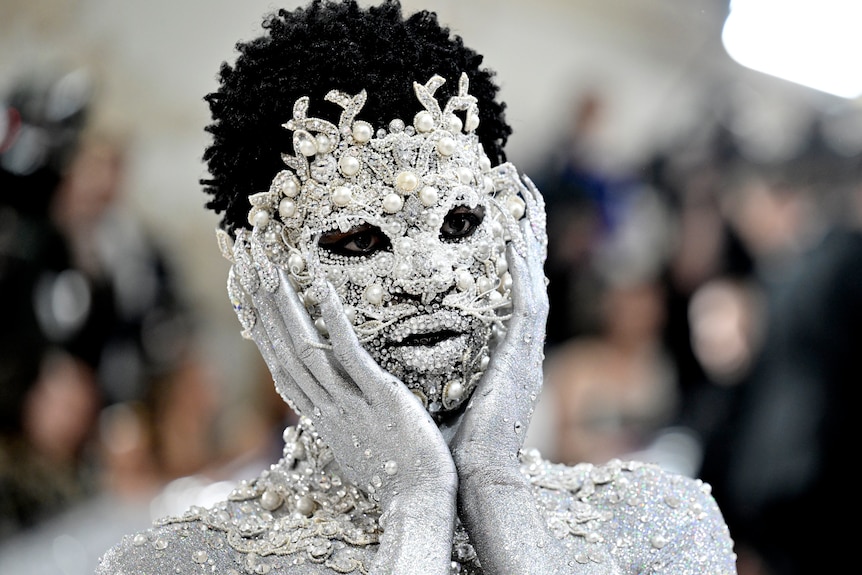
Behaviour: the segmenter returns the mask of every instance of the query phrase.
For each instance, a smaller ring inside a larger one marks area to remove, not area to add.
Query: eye
[[[362,224],[352,228],[346,232],[334,230],[323,233],[319,240],[318,245],[322,248],[336,254],[350,257],[370,255],[380,250],[389,248],[391,240],[378,227],[367,224]]]
[[[459,206],[454,208],[445,216],[440,232],[442,237],[445,239],[457,240],[471,236],[483,221],[485,212],[484,207],[480,206],[471,209],[465,206]]]

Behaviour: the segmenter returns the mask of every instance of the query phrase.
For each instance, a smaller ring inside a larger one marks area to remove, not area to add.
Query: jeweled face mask
[[[510,163],[492,168],[474,132],[479,123],[475,97],[468,95],[468,79],[462,74],[458,94],[441,107],[433,94],[445,80],[436,75],[424,85],[414,83],[416,97],[425,109],[416,114],[411,126],[396,118],[386,130],[356,119],[365,101],[365,91],[353,97],[333,90],[325,98],[343,108],[338,125],[307,115],[309,98],[299,99],[285,128],[292,131],[295,154],[282,156],[287,168],[276,175],[269,191],[250,196],[252,233],[240,230],[238,240],[245,241],[279,267],[288,271],[322,334],[327,333],[310,288],[315,277],[325,276],[336,288],[362,345],[382,367],[403,381],[433,414],[457,408],[471,393],[487,365],[490,352],[503,331],[511,301],[505,249],[507,241],[523,241],[517,223],[525,209],[517,171]],[[239,289],[230,294],[240,308]]]

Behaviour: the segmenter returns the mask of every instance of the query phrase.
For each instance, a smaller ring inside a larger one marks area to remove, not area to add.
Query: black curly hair
[[[206,129],[214,139],[203,155],[211,177],[200,182],[212,197],[205,205],[223,216],[220,226],[231,234],[238,228],[247,227],[248,195],[268,190],[273,176],[285,167],[280,154],[293,153],[291,133],[281,125],[292,117],[293,104],[301,95],[311,97],[310,115],[337,120],[340,109],[322,99],[334,88],[352,95],[365,88],[368,98],[359,116],[376,127],[384,127],[396,117],[409,121],[420,107],[413,91],[413,81],[424,82],[437,73],[447,81],[435,94],[442,102],[456,93],[459,75],[465,71],[470,81],[470,93],[479,100],[480,122],[477,132],[487,154],[494,165],[505,161],[504,146],[512,128],[504,120],[505,104],[495,101],[499,87],[493,81],[494,72],[480,67],[484,57],[464,45],[462,39],[440,25],[434,12],[421,11],[404,18],[398,0],[384,0],[380,5],[363,9],[353,0],[315,0],[305,7],[290,11],[282,9],[265,17],[263,22],[264,36],[236,45],[239,56],[233,66],[223,62],[219,75],[220,89],[206,96],[213,121]]]

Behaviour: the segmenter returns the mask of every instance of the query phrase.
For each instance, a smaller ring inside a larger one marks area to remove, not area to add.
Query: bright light
[[[723,29],[722,40],[727,53],[740,64],[752,69],[844,98],[856,98],[862,94],[862,3],[858,0],[731,0],[730,12]]]

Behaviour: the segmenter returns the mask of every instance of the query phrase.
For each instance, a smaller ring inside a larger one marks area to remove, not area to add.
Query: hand
[[[456,477],[453,461],[438,428],[420,402],[403,383],[381,368],[360,345],[334,288],[321,277],[315,280],[313,290],[318,298],[329,337],[328,343],[321,335],[285,272],[277,270],[256,245],[256,240],[241,232],[234,246],[235,276],[239,279],[257,318],[247,331],[261,352],[275,380],[277,389],[300,414],[310,419],[319,435],[330,448],[345,477],[354,484],[372,494],[386,506],[396,493],[410,493],[422,490],[439,490],[454,497]]]
[[[379,367],[360,345],[335,290],[318,274],[314,287],[329,334],[328,342],[321,336],[286,273],[276,269],[263,252],[259,240],[241,231],[231,253],[232,266],[228,288],[246,337],[255,340],[275,380],[278,391],[298,413],[310,419],[323,441],[329,446],[346,479],[379,500],[383,512],[379,520],[383,531],[369,574],[446,575],[449,571],[456,506],[457,474],[443,436],[423,406],[401,381]],[[227,245],[224,236],[220,237],[223,248]]]
[[[486,472],[496,469],[513,469],[518,467],[518,453],[523,443],[536,400],[541,389],[543,374],[542,370],[545,329],[548,312],[548,300],[543,266],[546,255],[547,239],[545,225],[544,203],[539,192],[529,179],[525,178],[526,186],[520,186],[527,205],[526,218],[520,222],[523,241],[507,245],[507,257],[512,278],[513,311],[505,337],[492,355],[491,361],[458,423],[457,430],[449,443],[461,480],[477,471]]]

